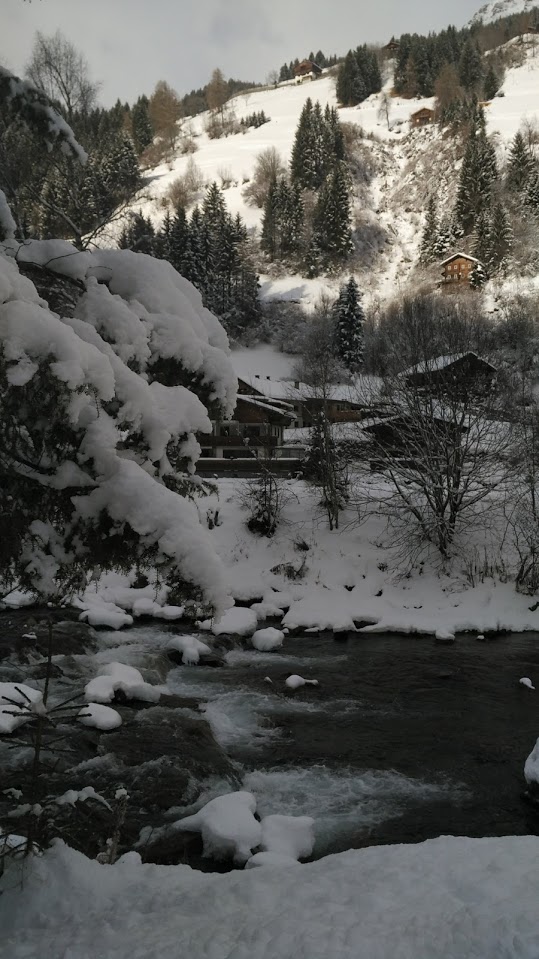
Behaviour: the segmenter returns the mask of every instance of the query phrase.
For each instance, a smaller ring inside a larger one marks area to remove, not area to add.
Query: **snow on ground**
[[[488,134],[497,134],[506,150],[514,136],[526,121],[533,123],[539,121],[539,37],[531,34],[522,38],[522,44],[518,38],[505,46],[514,47],[524,55],[524,61],[521,66],[511,68],[507,73],[501,90],[502,96],[496,96],[486,109]]]
[[[187,866],[160,866],[128,860],[109,867],[90,860],[59,842],[42,858],[22,861],[26,872],[24,884],[19,881],[20,860],[2,878],[8,889],[0,899],[3,952],[12,959],[46,959],[69,955],[69,959],[160,959],[164,956],[190,956],[194,959],[425,959],[536,959],[539,954],[539,926],[537,921],[539,838],[529,836],[480,839],[443,837],[420,844],[376,847],[344,853],[295,868],[272,866],[220,875],[195,872]]]
[[[384,516],[374,507],[385,488],[385,480],[375,474],[359,478],[352,498],[371,503],[370,512],[361,507],[361,523],[352,508],[342,515],[340,530],[331,532],[321,510],[318,490],[299,480],[284,481],[289,495],[277,533],[273,538],[257,537],[246,529],[247,512],[240,502],[244,480],[229,478],[215,480],[219,495],[210,497],[211,505],[219,509],[222,524],[212,531],[212,539],[226,569],[228,587],[238,601],[257,600],[253,609],[233,608],[214,630],[235,632],[236,619],[241,627],[245,614],[257,615],[260,622],[270,615],[283,619],[278,628],[345,631],[397,632],[450,638],[464,631],[482,633],[499,630],[539,632],[539,612],[529,598],[517,593],[510,578],[506,582],[480,575],[485,558],[511,570],[511,557],[508,543],[501,558],[490,541],[470,535],[462,543],[450,571],[438,572],[432,562],[418,565],[409,571],[400,564],[386,532]],[[248,631],[252,633],[256,627],[251,620]]]
[[[486,24],[495,21],[500,18],[522,13],[527,13],[531,12],[536,4],[536,0],[491,0],[483,5],[471,19],[470,25],[481,21]]]
[[[355,273],[368,306],[394,296],[406,287],[413,273],[417,287],[417,261],[426,200],[430,192],[435,192],[442,208],[454,199],[454,185],[460,162],[454,155],[454,143],[433,126],[410,131],[409,116],[422,107],[433,107],[434,98],[412,99],[391,96],[389,122],[380,113],[381,94],[373,95],[354,108],[339,108],[340,120],[360,127],[364,133],[363,146],[371,155],[376,172],[368,188],[359,186],[355,212],[361,227],[363,264]],[[198,150],[193,155],[178,155],[147,172],[147,183],[133,206],[160,224],[165,212],[164,198],[175,179],[185,173],[190,162],[196,163],[206,183],[232,181],[224,192],[227,205],[232,214],[240,213],[251,232],[260,230],[262,211],[247,204],[242,194],[253,172],[258,154],[269,147],[276,147],[285,163],[289,161],[300,114],[308,96],[324,105],[336,106],[335,79],[326,72],[318,80],[298,85],[287,83],[238,95],[229,103],[239,119],[262,109],[271,121],[257,128],[219,139],[210,139],[205,131],[207,113],[184,121],[183,133],[192,134]],[[489,134],[496,134],[500,156],[506,155],[512,138],[523,122],[538,117],[539,62],[537,37],[529,36],[518,46],[524,62],[507,70],[502,96],[496,97],[486,109]],[[261,300],[289,300],[301,302],[309,311],[323,291],[335,295],[339,281],[325,278],[308,279],[292,275],[277,277],[261,275]],[[434,286],[438,276],[435,269],[427,271],[418,280]],[[385,92],[392,92],[392,60],[386,65]],[[250,372],[264,373],[262,365]],[[519,5],[524,0],[506,0]]]

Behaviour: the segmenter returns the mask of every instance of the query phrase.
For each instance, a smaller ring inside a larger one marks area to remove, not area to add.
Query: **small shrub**
[[[139,160],[140,164],[143,169],[151,169],[157,166],[165,160],[170,155],[170,146],[164,139],[159,139],[149,144],[141,155]]]
[[[182,155],[193,154],[199,149],[198,145],[195,140],[191,135],[182,139],[180,147],[180,151]]]
[[[235,182],[233,174],[230,168],[220,168],[217,172],[220,182],[222,190],[229,189],[233,185],[235,185]]]

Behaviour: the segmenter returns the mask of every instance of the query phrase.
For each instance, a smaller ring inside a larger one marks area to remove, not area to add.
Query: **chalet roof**
[[[316,399],[318,394],[317,389],[303,382],[288,380],[274,380],[256,376],[242,377],[240,381],[243,385],[251,390],[254,395],[259,394],[274,402],[296,403]],[[328,399],[338,402],[346,402],[358,407],[364,406],[367,400],[371,400],[379,394],[382,384],[380,378],[369,376],[358,376],[351,384],[340,384],[336,383],[330,385]]]
[[[480,262],[477,258],[462,252],[456,252],[442,261],[440,265],[442,267],[458,258],[462,258],[470,261],[476,263]]]
[[[466,358],[472,358],[481,364],[487,366],[495,373],[497,368],[489,362],[480,357],[473,351],[467,351],[461,353],[444,355],[425,361],[415,365],[404,371],[401,375],[406,376],[421,375],[427,373],[439,372]]]
[[[256,397],[248,395],[239,394],[237,398],[237,403],[243,402],[261,409],[266,412],[270,412],[273,415],[279,415],[288,421],[295,418],[295,412],[292,408],[286,409],[283,405],[276,406],[263,401]]]
[[[322,73],[322,68],[317,64],[313,61],[309,60],[304,60],[294,67],[294,72],[298,73],[301,71],[308,70],[312,72]]]
[[[424,114],[435,115],[435,110],[429,107],[423,106],[416,111],[411,114],[412,118]]]

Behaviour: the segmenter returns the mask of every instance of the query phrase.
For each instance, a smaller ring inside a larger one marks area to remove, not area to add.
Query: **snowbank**
[[[230,872],[224,875],[199,873],[186,866],[160,866],[127,862],[106,867],[59,843],[42,858],[29,860],[24,884],[8,871],[3,881],[8,888],[0,900],[4,954],[11,959],[33,959],[66,956],[75,959],[160,959],[164,956],[189,956],[198,959],[379,959],[536,959],[539,954],[539,925],[537,921],[539,837],[527,836],[480,839],[442,837],[422,844],[376,847],[344,853],[296,868],[286,866]]]
[[[251,609],[240,607],[232,607],[224,613],[218,621],[214,622],[211,627],[213,634],[217,636],[225,634],[240,636],[250,636],[255,632],[258,622],[256,614]]]
[[[298,860],[310,856],[313,850],[315,841],[314,828],[314,819],[306,816],[296,817],[281,815],[270,815],[262,818],[262,845],[265,851]]]

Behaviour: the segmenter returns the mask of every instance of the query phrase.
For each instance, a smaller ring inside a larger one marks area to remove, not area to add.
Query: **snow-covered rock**
[[[297,674],[293,674],[286,679],[285,683],[288,688],[292,689],[296,689],[301,687],[305,685],[319,685],[318,680],[307,680]]]
[[[270,651],[280,647],[283,643],[285,635],[282,631],[272,627],[256,630],[251,638],[251,642],[254,648],[260,651]]]
[[[98,703],[88,702],[78,715],[78,721],[84,725],[106,731],[118,728],[122,723],[122,719],[119,713],[115,710],[107,706]]]
[[[200,832],[203,842],[203,852],[204,856],[220,859],[232,858],[236,863],[244,863],[250,858],[253,849],[260,845],[262,834],[262,827],[255,818],[256,798],[249,792],[239,791],[215,798],[209,802],[197,813],[175,823],[175,828],[181,831],[189,831]]]
[[[39,709],[42,703],[42,692],[23,683],[0,682],[0,733],[10,733],[27,721],[31,712]]]
[[[145,682],[140,672],[134,667],[117,662],[113,662],[103,666],[99,674],[85,686],[85,698],[87,702],[104,703],[111,703],[117,690],[123,692],[128,699],[135,699],[155,703],[159,700],[162,689]]]
[[[190,635],[185,636],[175,636],[171,638],[167,644],[167,649],[171,650],[175,650],[182,653],[182,662],[186,665],[195,665],[199,663],[200,655],[204,653],[211,654],[211,648],[205,643]]]
[[[245,637],[251,636],[255,631],[258,623],[257,615],[251,609],[242,607],[232,607],[223,614],[218,621],[214,622],[211,628],[214,635],[224,635],[226,634]]]
[[[539,740],[538,738],[532,751],[527,758],[524,767],[524,774],[527,784],[539,788]]]
[[[262,819],[262,846],[264,851],[297,860],[309,857],[313,851],[315,839],[314,830],[315,820],[308,816],[296,817],[281,815],[268,815]]]
[[[531,690],[535,690],[535,687],[532,682],[530,678],[526,677],[524,677],[519,680],[520,684],[530,689]]]

